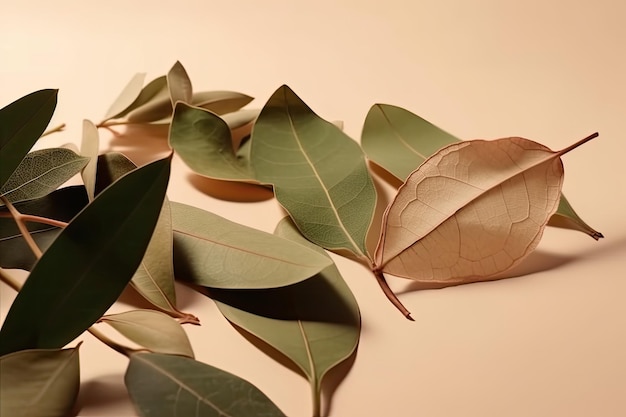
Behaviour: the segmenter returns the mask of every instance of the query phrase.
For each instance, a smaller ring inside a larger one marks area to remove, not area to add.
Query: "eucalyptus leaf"
[[[260,113],[260,109],[243,109],[232,112],[224,114],[221,116],[231,130],[237,129],[249,124],[255,121]]]
[[[175,417],[184,416],[207,417],[285,417],[278,407],[257,388],[249,382],[222,370],[186,357],[151,353],[137,353],[132,355],[125,377],[125,384],[138,413],[143,417]]]
[[[288,212],[306,238],[329,250],[347,250],[362,258],[367,257],[366,236],[373,217],[376,203],[376,192],[359,145],[333,124],[320,118],[287,86],[282,86],[272,96],[264,107],[256,122],[252,133],[251,158],[257,181],[274,185],[276,198]]]
[[[403,182],[429,157],[444,146],[460,141],[461,140],[437,127],[420,117],[406,110],[396,106],[383,104],[375,104],[370,110],[365,121],[361,141],[362,146],[369,159]],[[584,222],[574,211],[563,194],[557,212],[550,218],[548,225],[580,231],[587,234],[597,240],[603,236]]]
[[[77,397],[80,383],[79,366],[79,355],[78,347],[69,349],[33,350],[25,350],[12,353],[0,357],[0,415],[4,417],[18,416],[39,417],[65,417],[70,413]]]
[[[49,148],[28,153],[0,191],[3,196],[13,203],[42,197],[52,192],[83,169],[90,159],[84,157],[67,148]]]
[[[0,354],[33,348],[61,348],[79,335],[99,318],[118,297],[138,267],[147,247],[162,206],[169,178],[171,155],[133,171],[121,178],[103,192],[77,215],[59,235],[35,265],[26,282],[11,307],[0,332]]]
[[[328,258],[304,246],[273,235],[232,222],[214,214],[188,205],[172,202],[172,222],[174,233],[174,267],[176,278],[206,287],[240,289],[263,288],[276,288],[302,281],[318,273],[332,263]]]
[[[169,139],[170,145],[190,168],[198,174],[215,179],[251,182],[255,182],[249,159],[236,154],[233,145],[231,130],[226,122],[217,115],[206,110],[183,103],[177,103],[171,125]]]
[[[230,291],[211,292],[221,312],[228,320],[274,347],[297,365],[311,382],[313,396],[313,415],[319,415],[322,380],[328,371],[349,357],[355,350],[359,341],[360,327],[360,315],[357,302],[349,288],[343,280],[336,266],[333,264],[314,277],[300,283],[281,288],[268,290]],[[286,218],[279,223],[275,232],[277,235],[309,247],[323,254],[323,250],[302,237],[290,219]]]
[[[89,201],[93,200],[95,196],[95,190],[97,167],[99,147],[99,136],[97,127],[90,120],[83,120],[83,130],[80,154],[88,159],[88,163],[84,167],[81,172],[82,178],[89,197]]]
[[[22,214],[33,215],[68,222],[88,204],[88,198],[83,185],[66,187],[55,191],[45,197],[16,204],[15,206]],[[0,267],[8,269],[12,268],[30,270],[37,260],[23,238],[13,219],[9,217],[0,217]],[[33,239],[44,253],[61,231],[58,227],[28,221],[27,227]],[[5,207],[0,207],[0,213],[9,214]]]
[[[187,103],[191,101],[192,97],[192,85],[188,75],[185,69],[179,61],[177,61],[170,70],[167,75],[167,81],[172,107],[179,101]]]
[[[134,123],[148,123],[158,120],[171,114],[171,103],[167,81],[167,77],[164,75],[155,79],[147,85],[142,91],[139,96],[123,116],[128,121]]]
[[[239,110],[243,107],[251,102],[253,98],[245,94],[232,91],[225,91],[220,90],[216,91],[209,91],[194,93],[191,103],[196,106],[201,107],[216,114],[221,115],[234,112]]]
[[[139,96],[142,91],[146,75],[146,73],[136,73],[127,84],[108,110],[105,116],[105,120],[122,117],[124,115]]]
[[[45,130],[54,112],[56,106],[58,90],[47,89],[37,91],[27,95],[11,103],[0,110],[0,189],[4,186],[27,153]]]
[[[152,310],[133,310],[121,313],[106,315],[102,317],[101,321],[111,326],[125,337],[155,353],[172,354],[185,356],[193,358],[194,354],[187,335],[178,322],[166,314]]]

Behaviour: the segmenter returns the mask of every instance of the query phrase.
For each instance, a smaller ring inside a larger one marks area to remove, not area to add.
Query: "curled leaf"
[[[188,75],[185,69],[179,61],[177,61],[170,70],[167,75],[167,81],[172,107],[177,103],[175,102],[181,101],[186,103],[191,101],[192,97],[192,85]]]

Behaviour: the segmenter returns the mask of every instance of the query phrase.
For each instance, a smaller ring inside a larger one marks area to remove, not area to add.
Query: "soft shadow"
[[[124,130],[120,131],[114,128],[108,129],[114,135],[109,144],[109,148],[105,152],[117,151],[122,153],[132,160],[136,165],[140,166],[164,157],[171,151],[168,141],[169,128],[169,124],[161,124],[157,125],[149,124],[131,124],[125,126]]]
[[[369,160],[369,166],[371,171],[381,178],[390,185],[396,189],[397,189],[404,183],[386,170],[375,163]]]
[[[240,202],[255,202],[267,200],[273,198],[273,191],[271,187],[235,181],[227,181],[208,178],[194,173],[189,173],[187,178],[191,185],[197,190],[212,197],[227,201]]]
[[[377,199],[375,211],[370,229],[368,232],[366,245],[371,255],[374,254],[382,229],[382,221],[384,213],[389,203],[389,200],[385,191],[380,182],[381,181],[372,175],[372,179],[377,193]]]
[[[109,374],[92,379],[81,383],[79,394],[71,415],[76,417],[81,416],[97,416],[100,408],[105,408],[117,403],[122,404],[129,404],[130,398],[125,386],[122,382],[124,376],[117,374]],[[88,412],[91,408],[93,414],[89,413],[85,414],[85,408]]]
[[[358,345],[354,352],[345,360],[330,370],[328,372],[323,378],[321,387],[322,393],[322,415],[327,416],[331,415],[332,405],[332,400],[337,389],[340,384],[350,372],[355,362],[358,350]]]

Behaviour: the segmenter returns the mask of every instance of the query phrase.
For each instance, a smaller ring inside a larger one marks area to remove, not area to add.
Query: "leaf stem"
[[[20,213],[21,219],[25,222],[31,222],[51,225],[52,226],[63,228],[67,227],[68,223],[59,220],[43,217],[32,215],[24,214]],[[0,218],[11,218],[14,216],[10,213],[0,213]]]
[[[50,129],[45,131],[40,137],[43,137],[51,134],[54,133],[62,131],[65,129],[66,125],[67,124],[63,123]]]
[[[382,271],[379,269],[373,269],[372,273],[373,272],[380,286],[384,293],[394,306],[409,320],[414,321],[410,313],[397,297],[395,293],[390,288],[384,276]]]
[[[313,378],[310,382],[312,399],[312,417],[321,417],[321,396],[319,390],[319,382],[314,375]]]
[[[2,201],[8,209],[16,224],[20,232],[28,245],[37,259],[41,258],[42,252],[32,237],[24,221],[23,216],[13,205],[6,197],[0,195],[0,201]]]
[[[9,286],[18,293],[20,290],[22,285],[4,269],[0,267],[0,280]]]
[[[599,136],[599,132],[596,132],[575,143],[557,152],[558,157],[559,156],[563,156],[562,155],[569,152],[574,149],[591,140]]]
[[[180,324],[186,324],[201,325],[200,321],[197,317],[192,314],[181,312],[180,311],[175,309],[174,311],[176,315],[175,318],[178,322]]]
[[[116,121],[109,119],[102,121],[96,125],[96,128],[108,128],[112,126],[134,124],[133,122],[127,121],[126,120]]]

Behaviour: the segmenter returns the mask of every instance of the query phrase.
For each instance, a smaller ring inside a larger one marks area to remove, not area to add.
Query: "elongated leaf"
[[[384,104],[376,104],[370,110],[366,118],[361,139],[362,146],[369,159],[399,179],[403,181],[429,157],[442,147],[460,141],[460,140],[430,123],[422,118],[402,108]],[[603,236],[584,222],[572,208],[563,194],[557,211],[550,219],[547,225],[581,231],[597,240]]]
[[[176,277],[205,287],[240,289],[263,288],[275,288],[302,281],[318,273],[332,263],[329,259],[313,250],[282,238],[229,221],[221,217],[194,207],[172,202],[172,218],[174,234],[174,267]]]
[[[82,156],[69,149],[63,148],[50,148],[31,152],[25,157],[0,191],[9,201],[14,202],[25,201],[42,197],[52,192],[83,169],[90,159]]]
[[[23,214],[32,215],[68,222],[86,206],[88,201],[84,186],[72,186],[57,190],[42,198],[15,204],[16,208]],[[0,217],[0,267],[9,269],[13,268],[30,270],[36,261],[35,257],[24,240],[13,219],[9,217]],[[28,222],[27,227],[40,249],[45,252],[54,240],[61,230],[57,227],[39,223]],[[1,207],[0,213],[8,214],[7,208]]]
[[[213,91],[199,92],[194,94],[191,104],[205,109],[219,115],[230,113],[237,111],[252,101],[253,98],[244,94],[232,91],[223,91]]]
[[[467,141],[445,147],[423,163],[409,178],[401,188],[384,215],[383,230],[376,252],[376,268],[390,274],[417,280],[426,287],[438,287],[492,279],[522,261],[538,244],[549,218],[557,209],[563,177],[563,168],[560,156],[595,136],[593,135],[576,144],[556,153],[537,143],[523,138],[506,138],[493,141]]]
[[[156,78],[144,88],[137,99],[124,114],[118,117],[124,117],[129,121],[135,123],[148,123],[167,117],[171,112],[171,104],[167,80],[165,75]]]
[[[193,358],[194,354],[187,335],[178,322],[165,314],[154,310],[135,310],[122,313],[107,315],[102,317],[101,321],[108,324],[130,340],[146,348],[155,353],[159,353],[181,355]]]
[[[216,300],[221,313],[230,321],[261,339],[282,353],[297,365],[308,378],[312,386],[314,410],[313,415],[318,415],[320,407],[321,382],[328,371],[349,357],[354,351],[358,343],[360,330],[360,314],[356,300],[334,264],[311,279],[283,288],[267,290],[237,291],[218,292]],[[288,217],[279,223],[275,232],[278,235],[316,250],[323,254],[323,250],[304,239]]]
[[[0,109],[0,188],[2,188],[31,148],[45,130],[55,110],[58,90],[45,89],[29,94]]]
[[[171,156],[142,167],[126,175],[104,191],[72,220],[56,239],[36,264],[22,289],[13,303],[0,332],[0,354],[31,348],[57,348],[63,346],[75,338],[99,318],[118,297],[138,267],[148,244],[161,209],[169,177]]]
[[[99,136],[97,128],[90,120],[83,120],[83,133],[80,154],[88,159],[87,165],[83,168],[81,173],[83,181],[89,197],[89,201],[93,200],[95,196],[95,191],[97,167],[99,148]]]
[[[222,370],[186,357],[149,353],[132,354],[125,378],[126,386],[139,415],[143,417],[176,417],[183,416],[206,417],[284,417],[283,413],[257,388],[249,382]]]
[[[230,129],[227,123],[217,115],[205,110],[182,103],[176,105],[171,127],[169,139],[170,145],[190,168],[197,173],[210,178],[250,182],[256,182],[248,159],[235,153]]]
[[[171,212],[169,202],[166,197],[151,239],[141,263],[130,283],[139,294],[156,307],[175,317],[192,317],[188,314],[181,312],[176,308],[176,297],[172,259],[173,255],[173,241],[171,221]],[[98,163],[98,173],[96,191],[98,193],[128,172],[136,168],[135,164],[122,154],[118,153],[108,153],[100,156]]]
[[[16,352],[0,357],[0,415],[8,417],[13,416],[46,417],[66,417],[71,410],[78,394],[80,381],[79,368],[79,357],[78,348],[46,350],[27,350]]]
[[[192,98],[192,85],[188,75],[185,69],[179,61],[177,61],[170,70],[167,75],[167,82],[172,106],[174,106],[178,100],[186,103],[190,102]]]
[[[105,120],[122,117],[127,112],[130,107],[137,99],[142,91],[146,75],[145,73],[136,73],[124,88],[120,94],[112,104],[105,115]]]
[[[221,116],[231,130],[237,129],[242,127],[255,121],[260,113],[260,109],[243,109],[232,112],[224,114]]]
[[[288,86],[282,86],[273,94],[257,119],[252,135],[251,158],[257,181],[274,185],[276,198],[289,213],[304,236],[318,245],[331,250],[348,250],[361,257],[366,256],[366,237],[373,215],[376,202],[376,193],[361,150],[357,144],[331,123],[319,118]]]

